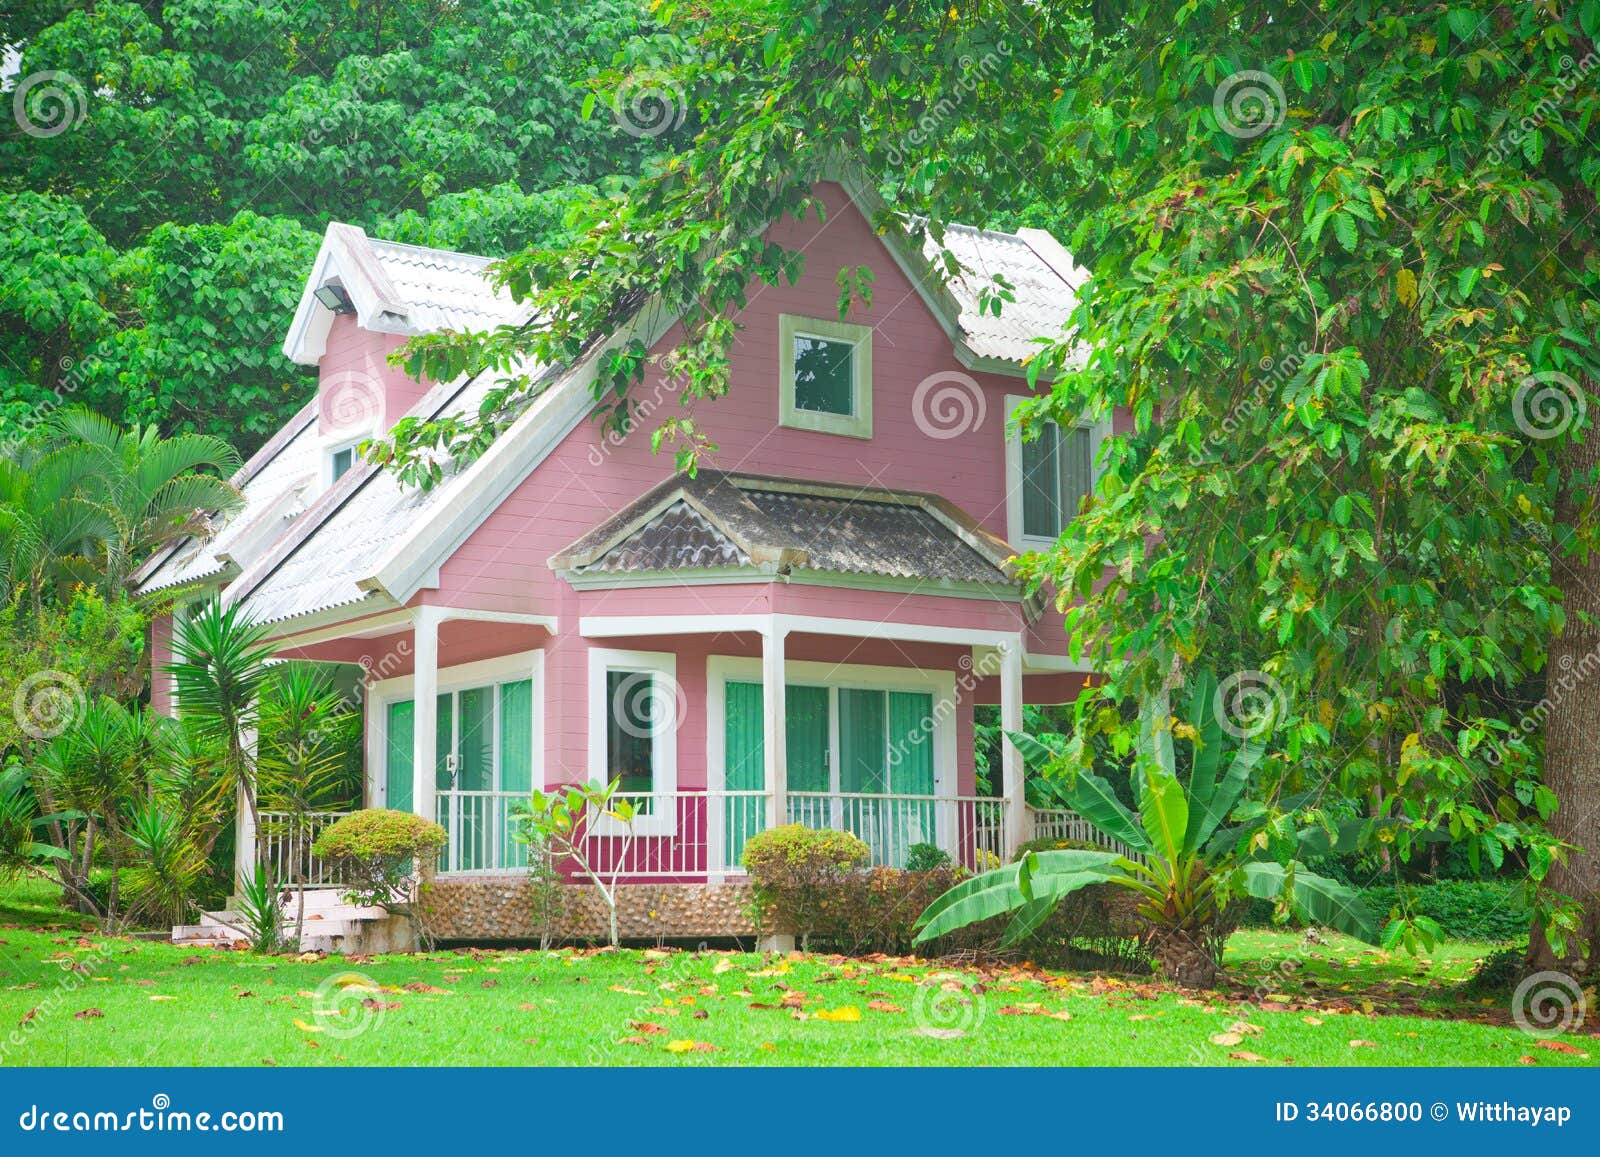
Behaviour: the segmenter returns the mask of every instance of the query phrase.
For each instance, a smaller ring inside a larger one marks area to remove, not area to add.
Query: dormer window
[[[323,481],[322,489],[326,490],[336,483],[356,465],[359,460],[358,447],[362,439],[352,439],[324,448],[322,477]]]
[[[871,380],[871,327],[780,314],[780,424],[788,427],[862,438],[872,437]]]

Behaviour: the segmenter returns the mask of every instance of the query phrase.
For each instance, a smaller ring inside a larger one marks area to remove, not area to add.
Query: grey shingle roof
[[[507,291],[493,287],[486,274],[491,258],[368,238],[369,243],[381,269],[406,309],[406,321],[415,332],[490,330],[502,324],[517,324],[528,318],[528,308],[515,302]]]
[[[758,566],[785,573],[809,572],[1001,586],[1014,586],[1006,561],[1012,551],[957,508],[938,496],[703,470],[695,477],[679,476],[650,491],[550,560],[550,566],[576,576]]]

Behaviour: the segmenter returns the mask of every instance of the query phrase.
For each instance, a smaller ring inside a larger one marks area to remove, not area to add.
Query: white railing
[[[343,886],[346,882],[337,870],[312,854],[312,848],[318,835],[333,822],[350,814],[346,812],[313,812],[296,818],[289,813],[274,811],[259,812],[260,831],[265,846],[267,863],[279,884],[288,885],[298,877],[300,886],[311,888],[329,888]]]
[[[1028,807],[1027,836],[1029,840],[1042,839],[1068,840],[1091,843],[1130,858],[1140,858],[1138,854],[1114,838],[1102,832],[1077,813],[1066,809],[1037,809]]]
[[[609,817],[591,816],[580,836],[582,855],[602,876],[628,881],[692,881],[741,873],[743,850],[750,837],[768,828],[772,797],[765,791],[686,791],[619,795],[633,803],[638,813],[630,831]],[[980,870],[1006,862],[1006,800],[992,798],[836,793],[789,793],[785,822],[855,833],[870,847],[874,865],[904,867],[914,846],[927,843],[943,850],[958,866]],[[448,874],[493,874],[526,869],[528,848],[515,839],[514,806],[528,798],[524,793],[440,791],[437,818],[450,837],[438,869]]]
[[[955,864],[968,869],[992,868],[1006,861],[1005,832],[1006,800],[992,797],[803,792],[788,794],[788,821],[811,827],[851,832],[866,843],[876,866],[905,867],[914,847],[928,844],[946,853]]]
[[[617,799],[632,802],[638,814],[630,829],[604,816],[591,816],[579,836],[583,858],[607,879],[614,871],[621,880],[692,880],[739,870],[745,841],[767,827],[768,793],[756,791],[690,792],[618,794]],[[528,800],[529,794],[479,791],[440,791],[437,797],[437,820],[447,831],[448,843],[440,858],[439,871],[452,874],[487,874],[526,869],[528,846],[517,841],[513,807]]]

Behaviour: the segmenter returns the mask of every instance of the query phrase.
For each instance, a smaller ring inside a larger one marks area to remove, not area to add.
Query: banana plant
[[[919,919],[919,943],[971,924],[1011,914],[1004,941],[1013,945],[1038,929],[1064,897],[1094,883],[1129,890],[1145,924],[1144,941],[1163,973],[1185,987],[1212,987],[1219,964],[1221,918],[1233,895],[1287,900],[1314,921],[1373,943],[1378,933],[1373,915],[1351,888],[1308,871],[1301,863],[1252,858],[1255,828],[1223,826],[1244,797],[1252,774],[1265,754],[1264,736],[1245,737],[1223,766],[1223,732],[1212,708],[1217,681],[1207,672],[1195,678],[1186,727],[1175,727],[1166,693],[1151,695],[1141,712],[1140,736],[1131,773],[1139,813],[1125,807],[1106,780],[1086,770],[1066,779],[1062,753],[1024,734],[1008,735],[1030,761],[1042,763],[1061,801],[1127,850],[1034,851],[1014,864],[966,880],[934,901]],[[1173,740],[1177,733],[1194,746],[1188,784],[1179,778]],[[1316,848],[1328,840],[1320,828],[1300,833],[1299,846]]]

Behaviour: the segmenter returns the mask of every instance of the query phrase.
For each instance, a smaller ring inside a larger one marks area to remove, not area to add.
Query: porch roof
[[[930,494],[702,470],[694,476],[678,475],[653,489],[550,559],[550,565],[570,579],[731,568],[778,574],[804,572],[1016,588],[1009,561],[1013,551],[952,503]]]

